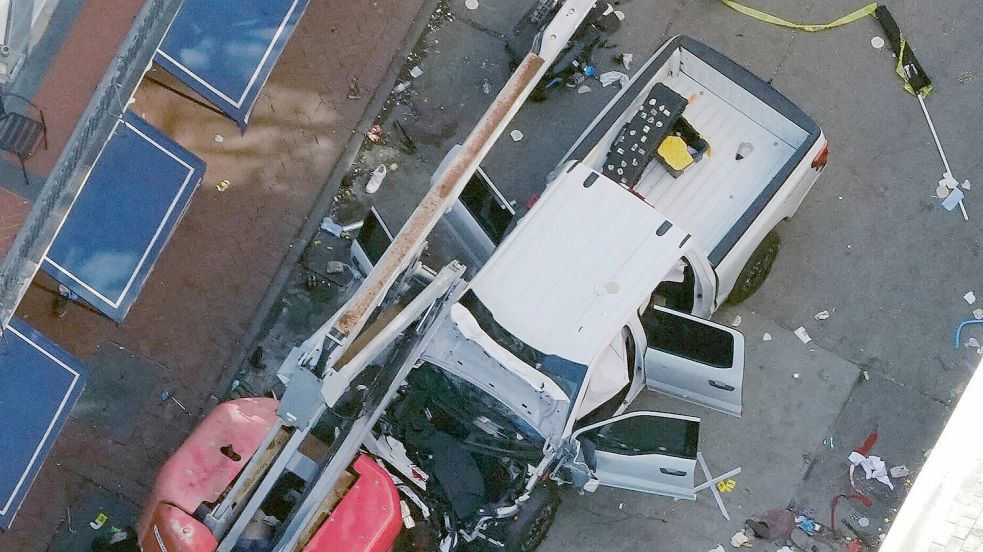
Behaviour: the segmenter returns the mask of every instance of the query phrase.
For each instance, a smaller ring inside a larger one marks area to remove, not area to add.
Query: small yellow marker
[[[107,515],[101,512],[100,512],[90,524],[89,524],[91,528],[96,530],[101,528],[105,523],[108,519]]]
[[[728,479],[723,481],[719,481],[716,485],[718,490],[723,493],[729,492],[733,491],[736,487],[736,481],[732,479]]]
[[[216,185],[216,189],[220,192],[225,191],[230,185],[230,181],[227,179],[225,179],[221,181]]]

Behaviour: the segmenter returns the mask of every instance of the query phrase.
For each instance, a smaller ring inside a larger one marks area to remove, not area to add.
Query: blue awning
[[[136,115],[126,113],[122,121],[118,120],[111,135],[82,185],[81,190],[42,261],[42,269],[94,307],[117,322],[122,320],[136,299],[155,262],[184,212],[203,175],[205,166],[202,161]]]
[[[158,64],[236,121],[243,131],[246,127],[252,107],[310,0],[185,0],[182,5],[154,58]]]
[[[0,529],[7,529],[11,523],[85,385],[88,371],[82,364],[18,318],[14,318],[0,337],[0,419],[2,423],[3,444],[0,448]]]

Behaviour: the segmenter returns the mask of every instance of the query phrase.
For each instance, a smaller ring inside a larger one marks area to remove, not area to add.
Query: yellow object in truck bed
[[[677,171],[681,171],[690,165],[694,162],[692,155],[688,152],[686,143],[679,136],[669,136],[662,141],[657,150],[658,154],[668,166]]]

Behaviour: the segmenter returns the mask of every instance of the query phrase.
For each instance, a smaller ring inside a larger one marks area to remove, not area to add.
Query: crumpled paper
[[[853,465],[862,467],[866,475],[866,479],[875,479],[885,484],[893,490],[893,485],[889,478],[887,468],[884,461],[879,456],[865,456],[856,451],[852,451],[848,458]]]

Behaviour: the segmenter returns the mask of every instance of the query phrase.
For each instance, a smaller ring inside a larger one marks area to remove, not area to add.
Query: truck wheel
[[[536,490],[514,518],[499,520],[486,532],[487,536],[503,544],[500,548],[479,539],[464,549],[468,552],[533,552],[538,548],[545,538],[554,520],[560,501],[555,485],[549,484]]]
[[[516,552],[534,552],[544,540],[554,520],[560,501],[558,496],[554,489],[550,487],[548,499],[526,520],[519,520],[527,522],[518,528],[521,539],[517,547],[513,548]]]
[[[733,289],[728,297],[727,302],[731,304],[739,304],[754,294],[766,279],[778,254],[781,240],[777,232],[773,229],[765,237],[755,250],[740,273]]]

